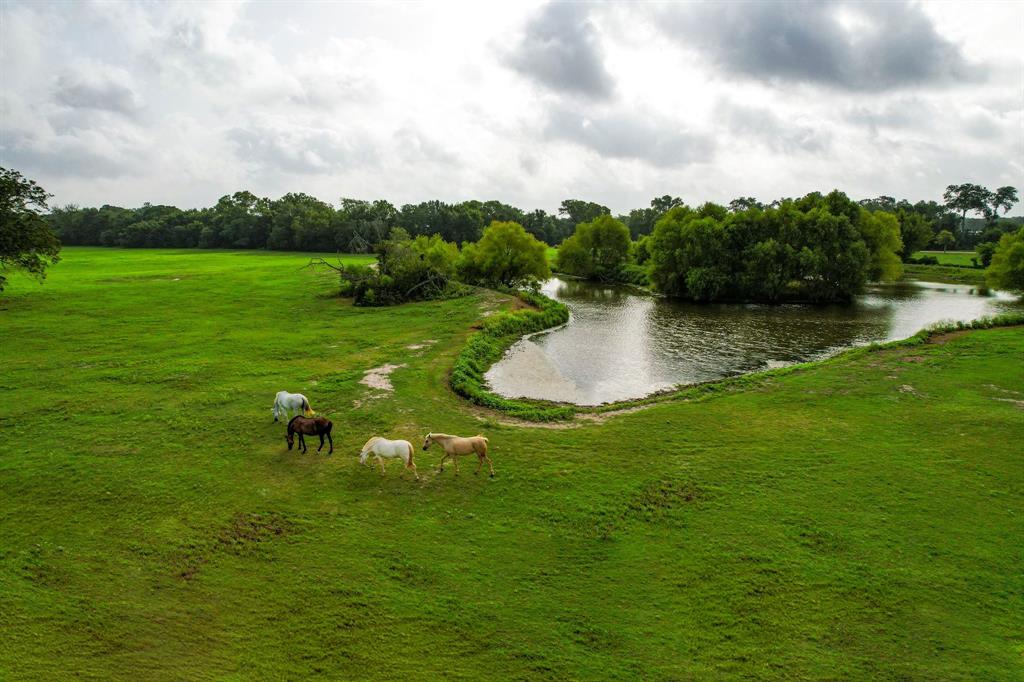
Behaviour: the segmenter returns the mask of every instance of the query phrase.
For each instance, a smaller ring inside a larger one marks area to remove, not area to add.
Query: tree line
[[[512,287],[512,280],[495,271],[494,252],[509,252],[509,244],[523,242],[533,254],[543,243],[560,246],[558,269],[592,279],[649,284],[667,294],[703,300],[846,300],[869,280],[893,277],[916,250],[950,241],[963,248],[976,243],[982,259],[991,260],[1003,235],[1015,233],[1021,221],[1004,217],[1018,199],[1012,186],[992,191],[974,184],[949,185],[942,204],[932,201],[911,202],[884,196],[855,202],[839,191],[765,203],[743,196],[724,206],[708,203],[694,209],[675,196],[655,197],[648,206],[614,218],[608,207],[589,201],[567,198],[553,215],[539,209],[529,212],[498,201],[449,203],[434,200],[397,207],[385,200],[368,201],[343,198],[336,207],[304,193],[289,193],[274,201],[243,190],[223,197],[213,207],[183,210],[173,206],[147,204],[133,209],[107,205],[97,208],[70,206],[48,209],[48,194],[14,170],[0,169],[4,223],[0,241],[3,270],[17,266],[41,277],[48,259],[56,258],[60,244],[145,247],[272,249],[326,252],[379,252],[380,268],[372,274],[351,272],[351,287],[366,289],[365,301],[381,295],[390,300],[406,300],[400,285],[391,286],[401,262],[417,259],[444,263],[442,279],[433,271],[431,281],[491,282]],[[415,293],[446,290],[414,279]],[[507,241],[486,249],[490,229]],[[30,245],[18,256],[19,241]],[[969,219],[971,211],[983,217]]]
[[[241,191],[221,197],[212,208],[188,209],[146,203],[137,209],[106,205],[96,208],[70,205],[51,209],[46,219],[63,244],[124,247],[147,247],[260,249],[368,253],[390,234],[391,227],[400,227],[412,236],[438,234],[442,239],[458,244],[479,241],[485,227],[494,222],[515,222],[540,241],[555,246],[574,233],[576,226],[613,213],[600,203],[567,198],[553,215],[541,209],[529,211],[494,200],[450,203],[434,200],[398,207],[383,199],[368,201],[343,197],[336,206],[304,193],[289,193],[275,200]],[[943,202],[897,200],[886,195],[858,202],[868,210],[892,213],[900,220],[904,260],[917,250],[929,247],[972,249],[979,243],[997,243],[1007,219],[999,217],[1018,201],[1015,188],[1004,187],[992,192],[978,185],[949,185]],[[682,198],[666,195],[652,199],[649,206],[615,217],[628,228],[632,240],[651,234],[657,221],[671,209],[683,205]],[[734,212],[751,208],[776,208],[789,198],[765,204],[751,197],[740,197],[729,203],[728,209]],[[972,211],[982,218],[967,218]]]

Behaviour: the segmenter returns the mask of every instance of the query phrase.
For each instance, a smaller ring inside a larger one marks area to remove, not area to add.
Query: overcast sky
[[[838,187],[856,198],[882,195],[939,200],[946,184],[1024,185],[1024,2],[897,3],[539,4],[469,2],[438,4],[19,2],[2,1],[0,136],[0,165],[17,169],[53,192],[55,203],[138,205],[145,201],[189,207],[212,205],[221,195],[243,189],[271,197],[298,190],[334,203],[341,197],[386,198],[397,204],[427,200],[498,199],[521,207],[553,210],[566,197],[595,200],[621,213],[668,193],[693,203],[752,195],[764,200]]]

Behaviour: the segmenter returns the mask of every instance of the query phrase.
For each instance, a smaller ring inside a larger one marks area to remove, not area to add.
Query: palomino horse
[[[443,466],[446,459],[451,457],[455,466],[456,473],[459,473],[458,457],[475,453],[478,458],[478,467],[474,473],[479,473],[484,461],[488,463],[490,470],[490,477],[494,476],[493,464],[488,455],[488,439],[480,435],[473,437],[464,437],[435,433],[428,433],[424,442],[423,449],[427,450],[431,444],[436,443],[442,447],[444,454],[439,464],[439,472],[443,472]]]
[[[311,418],[314,414],[306,397],[301,394],[293,394],[286,391],[279,391],[276,395],[272,412],[274,416],[274,422],[289,416],[290,412],[297,414],[302,413]]]
[[[304,435],[317,435],[320,439],[320,445],[317,450],[318,454],[323,447],[325,435],[330,444],[329,454],[333,454],[333,442],[331,438],[332,422],[328,419],[321,416],[309,418],[301,415],[297,415],[288,422],[286,441],[290,451],[294,444],[294,435],[298,433],[299,443],[303,453],[307,452]]]
[[[363,447],[359,459],[360,464],[365,465],[369,455],[374,455],[381,468],[382,476],[385,472],[384,458],[398,458],[404,461],[405,467],[413,470],[415,478],[419,480],[418,472],[413,458],[414,448],[410,442],[403,440],[389,440],[375,435],[369,439]]]

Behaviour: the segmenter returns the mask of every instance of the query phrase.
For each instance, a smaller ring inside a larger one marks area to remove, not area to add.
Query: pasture
[[[940,266],[945,265],[972,267],[974,266],[972,259],[979,259],[978,254],[974,251],[948,251],[944,252],[940,250],[928,250],[924,251],[919,251],[912,254],[913,258],[921,258],[927,256],[936,257]]]
[[[951,334],[924,345],[853,354],[730,390],[550,429],[521,424],[467,405],[448,388],[447,372],[475,322],[511,301],[498,293],[379,309],[357,308],[334,296],[336,277],[306,268],[303,254],[68,248],[43,287],[16,275],[0,301],[0,631],[0,679],[204,679],[545,678],[697,679],[713,677],[865,679],[1020,679],[1024,649],[1024,582],[1020,568],[1024,518],[1024,329],[1016,327]],[[272,422],[273,395],[281,389],[308,395],[314,410],[333,420],[334,455],[288,452],[282,424]],[[428,431],[488,436],[496,477],[438,469],[440,449],[421,450]],[[393,461],[385,475],[356,461],[371,435],[413,442],[421,482]]]

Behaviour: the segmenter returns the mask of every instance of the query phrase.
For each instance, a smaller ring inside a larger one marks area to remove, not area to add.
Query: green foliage
[[[986,268],[990,266],[997,244],[993,242],[984,242],[978,244],[975,248],[977,255],[975,262],[980,262],[980,266]]]
[[[590,222],[596,219],[602,215],[610,215],[610,209],[598,203],[573,199],[566,199],[561,204],[558,211],[559,215],[565,216],[571,224],[573,226],[586,222]]]
[[[516,222],[491,222],[478,242],[464,245],[457,266],[460,279],[467,283],[515,288],[523,286],[533,286],[551,276],[546,254],[546,246]]]
[[[631,244],[630,256],[631,260],[637,265],[642,266],[646,265],[650,259],[650,247],[651,239],[650,235],[645,235]]]
[[[464,292],[454,279],[458,248],[437,235],[428,237],[421,235],[413,239],[402,228],[394,228],[389,239],[381,241],[376,268],[359,265],[343,265],[337,268],[341,281],[340,293],[344,296],[352,296],[357,306],[374,306],[393,305],[416,300],[429,300],[457,295]]]
[[[993,253],[990,265],[986,271],[986,280],[990,287],[1016,292],[1024,293],[1024,227],[1014,233],[1003,235]]]
[[[1004,215],[1019,201],[1016,188],[1009,186],[1003,186],[994,191],[990,198],[991,213],[993,217],[998,216],[999,210],[1003,210]]]
[[[899,235],[903,246],[899,254],[902,260],[907,261],[911,258],[912,254],[924,248],[932,239],[932,229],[928,220],[922,214],[900,208],[896,213],[896,217],[899,223]]]
[[[970,183],[947,186],[943,196],[946,207],[950,210],[961,214],[961,232],[963,231],[966,220],[966,214],[971,211],[986,214],[993,196],[991,192],[982,186]]]
[[[476,404],[501,411],[513,416],[534,421],[553,421],[571,418],[577,409],[572,406],[551,404],[539,401],[527,401],[507,399],[490,392],[486,387],[484,376],[491,365],[500,359],[507,348],[524,335],[544,330],[566,323],[569,318],[568,309],[562,304],[537,293],[519,292],[519,296],[534,308],[504,312],[490,316],[483,323],[480,331],[471,336],[456,359],[450,378],[452,388],[458,394]]]
[[[867,211],[837,191],[824,196],[816,192],[796,201],[786,200],[771,209],[752,208],[731,212],[721,206],[706,204],[695,211],[685,206],[671,209],[656,227],[648,248],[651,254],[651,280],[659,291],[669,295],[703,301],[722,300],[755,300],[771,302],[796,299],[818,301],[849,300],[870,279],[890,279],[900,276],[900,263],[897,253],[901,247],[898,220],[889,213]]]
[[[631,240],[629,230],[624,224],[608,215],[602,215],[590,222],[578,224],[574,235],[565,240],[558,251],[557,267],[559,271],[589,279],[604,281],[612,281],[616,279],[621,267],[627,263],[630,253]]]
[[[47,210],[47,201],[50,195],[32,180],[23,177],[18,171],[0,168],[0,293],[4,290],[7,279],[6,273],[11,270],[21,270],[41,281],[45,278],[47,268],[60,260],[59,255],[61,244],[40,212]]]
[[[936,234],[932,241],[933,244],[940,247],[945,251],[950,247],[956,245],[956,240],[953,234],[948,230],[943,230]]]
[[[860,214],[860,233],[871,254],[868,271],[868,278],[872,281],[891,281],[899,278],[902,273],[901,256],[903,248],[900,225],[897,216],[886,212],[869,212]]]

